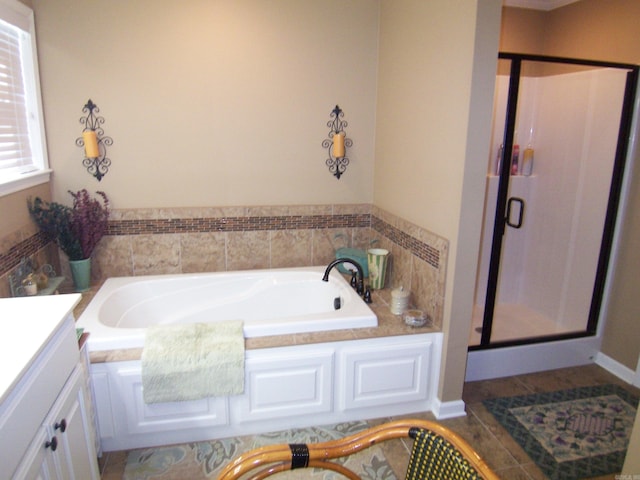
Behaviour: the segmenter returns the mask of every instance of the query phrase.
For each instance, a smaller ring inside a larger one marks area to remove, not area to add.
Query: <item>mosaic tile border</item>
[[[409,251],[438,270],[440,266],[440,251],[437,249],[421,241],[375,216],[372,216],[371,227],[373,229],[401,247]]]
[[[48,236],[42,232],[37,232],[37,233],[11,247],[8,251],[0,254],[0,276],[10,272],[14,268],[19,265],[21,259],[27,257],[31,257],[35,255],[49,244],[50,240]]]
[[[371,213],[353,213],[351,214],[288,215],[210,217],[155,219],[122,219],[110,220],[108,235],[117,236],[152,234],[170,234],[189,233],[300,230],[308,229],[315,230],[341,228],[365,228],[370,227],[396,244],[420,258],[436,269],[440,269],[441,252],[436,248],[418,239]],[[41,232],[37,233],[11,247],[6,253],[0,253],[0,276],[8,273],[19,264],[21,258],[33,256],[50,242],[47,236]]]
[[[369,227],[371,223],[371,214],[346,214],[344,215],[293,215],[232,217],[214,218],[143,219],[127,220],[113,220],[109,222],[108,235],[129,235],[152,234],[226,232],[273,230],[320,229],[331,228],[346,228]]]

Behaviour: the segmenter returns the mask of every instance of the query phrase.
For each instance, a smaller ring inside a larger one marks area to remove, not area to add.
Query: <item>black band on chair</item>
[[[308,448],[306,444],[288,444],[292,454],[291,465],[291,470],[299,468],[305,468],[308,466],[309,456],[309,452]]]

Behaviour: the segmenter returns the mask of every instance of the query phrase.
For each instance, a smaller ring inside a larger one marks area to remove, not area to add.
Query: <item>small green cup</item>
[[[389,251],[385,249],[375,248],[367,250],[367,255],[369,274],[369,286],[373,289],[380,289],[384,288],[387,265],[389,255]]]

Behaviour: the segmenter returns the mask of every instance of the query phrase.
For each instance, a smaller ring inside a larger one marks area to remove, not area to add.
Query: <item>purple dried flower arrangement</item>
[[[47,202],[37,197],[33,200],[29,199],[28,204],[29,212],[42,231],[50,235],[70,260],[81,260],[90,258],[95,248],[107,231],[109,214],[109,201],[105,193],[101,191],[96,192],[102,201],[92,197],[85,188],[77,192],[68,191],[73,198],[73,208],[56,202]]]

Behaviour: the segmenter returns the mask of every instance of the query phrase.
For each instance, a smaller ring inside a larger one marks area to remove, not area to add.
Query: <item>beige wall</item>
[[[627,63],[638,63],[640,59],[640,52],[637,47],[640,43],[640,30],[636,27],[640,16],[640,3],[635,0],[581,0],[563,7],[548,11],[514,8],[504,8],[500,44],[501,51],[559,56]]]
[[[616,260],[605,324],[601,349],[602,353],[612,358],[633,371],[637,369],[640,359],[640,299],[638,295],[640,288],[640,280],[638,276],[638,267],[640,263],[640,252],[638,248],[638,240],[640,236],[640,217],[637,212],[640,207],[640,150],[636,149],[626,210],[622,221],[619,247],[616,253]]]
[[[501,44],[501,50],[512,51],[640,64],[640,30],[636,27],[640,16],[640,3],[636,0],[584,0],[542,14],[533,10],[504,8]],[[640,261],[636,243],[640,235],[640,218],[636,213],[640,207],[640,169],[636,166],[640,160],[640,149],[635,153],[631,166],[630,187],[627,202],[627,210],[620,227],[620,242],[616,254],[615,272],[611,282],[611,291],[605,321],[602,348],[602,352],[632,370],[636,369],[640,352],[640,322],[640,299],[637,294],[640,285],[637,274],[637,266]],[[539,34],[537,38],[529,29],[534,24]],[[520,36],[521,31],[526,33]]]
[[[404,1],[382,1],[380,37],[380,64],[376,134],[375,203],[420,225],[428,225],[448,238],[454,238],[457,228],[457,217],[450,212],[460,211],[462,172],[464,166],[465,140],[471,85],[470,81],[473,62],[473,46],[476,9],[475,2],[464,3],[443,1],[402,0]],[[429,208],[443,203],[443,198],[454,200],[444,208]]]
[[[49,183],[45,183],[4,196],[0,197],[0,211],[3,213],[0,216],[0,231],[3,237],[10,232],[17,232],[23,229],[27,232],[33,233],[36,227],[33,224],[30,218],[27,207],[27,202],[29,198],[40,197],[45,200],[50,200]]]
[[[495,73],[501,2],[465,2],[405,0],[381,2],[380,63],[376,133],[374,204],[450,239],[444,308],[445,354],[439,394],[441,400],[460,399],[464,376],[474,284],[484,192],[484,177],[490,132],[491,103]]]
[[[638,20],[640,16],[640,3],[636,0],[608,0],[604,3],[600,0],[582,0],[550,12],[547,28],[547,35],[545,43],[545,53],[551,55],[579,57],[618,62],[639,63],[640,59],[640,29],[638,29]]]
[[[502,13],[500,43],[500,51],[507,52],[537,54],[541,54],[544,50],[544,42],[547,26],[548,12],[538,10],[519,8],[503,8]]]
[[[441,378],[441,399],[456,400],[461,397],[473,287],[468,271],[475,271],[484,176],[473,173],[484,168],[489,136],[481,126],[489,125],[490,105],[500,13],[499,2],[402,1],[302,2],[295,0],[279,0],[277,9],[263,0],[174,2],[169,0],[110,1],[34,0],[49,152],[54,171],[53,198],[65,202],[67,189],[106,189],[115,209],[199,207],[237,205],[373,204],[395,216],[450,241],[453,260],[447,264],[446,295],[439,293],[426,309],[444,310],[447,338],[446,380]],[[105,132],[115,140],[108,154],[114,165],[100,184],[83,171],[81,150],[74,143],[81,133],[80,110],[89,97],[100,106]],[[338,182],[323,165],[327,155],[320,145],[328,131],[329,112],[337,102],[345,110],[348,136],[354,140],[348,171]],[[373,165],[376,133],[380,141],[375,150],[381,161]],[[379,36],[379,14],[383,25]]]
[[[496,66],[497,62],[496,55],[499,39],[500,1],[481,1],[479,5],[475,36],[475,45],[469,118],[466,134],[466,149],[462,189],[455,254],[452,250],[455,261],[451,262],[451,283],[447,287],[448,294],[445,305],[445,313],[450,308],[450,325],[446,334],[451,339],[446,342],[445,368],[440,387],[443,391],[442,399],[455,399],[457,380],[462,387],[464,381],[469,336],[475,291],[476,275],[469,272],[477,272],[483,215],[486,179],[486,162],[490,149],[491,125],[490,120],[493,109],[493,96],[486,93],[494,91]],[[465,367],[460,366],[463,361]]]
[[[373,157],[377,55],[378,3],[367,0],[314,2],[294,0],[191,0],[183,3],[172,0],[55,0],[34,0],[50,164],[57,174],[52,182],[54,198],[64,200],[67,189],[106,189],[116,208],[272,204],[369,203],[373,200]],[[99,107],[105,120],[103,127],[114,143],[107,153],[114,165],[100,184],[81,167],[82,150],[74,144],[81,133],[81,109],[90,97]],[[348,137],[353,138],[348,171],[338,182],[325,167],[326,151],[320,146],[328,133],[329,114],[337,103],[344,110]]]

